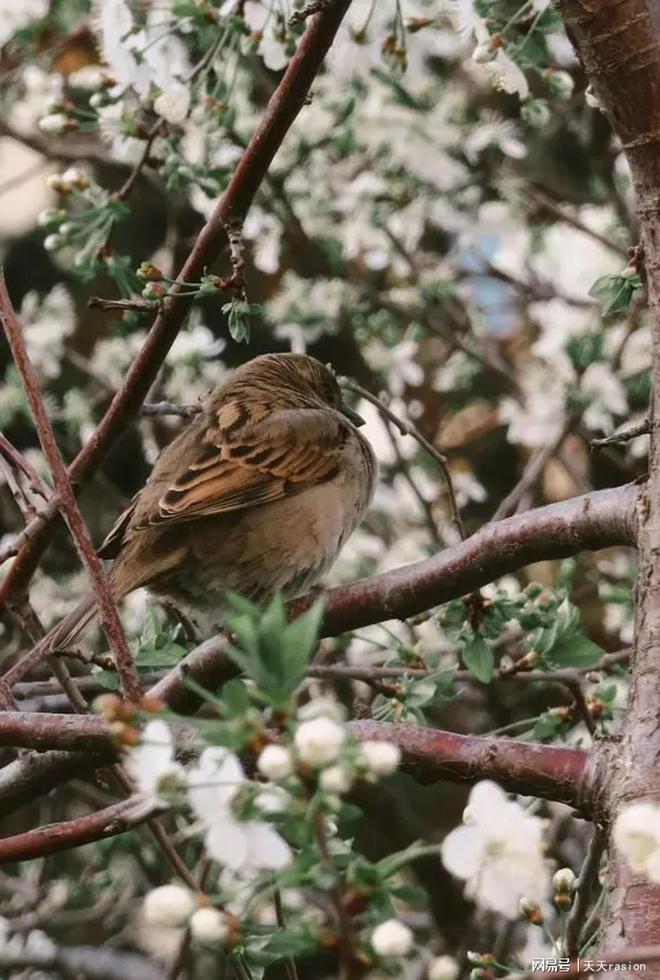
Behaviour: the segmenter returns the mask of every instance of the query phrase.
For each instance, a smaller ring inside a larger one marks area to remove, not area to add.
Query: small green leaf
[[[466,641],[463,649],[462,658],[467,669],[482,683],[489,683],[493,676],[494,656],[491,649],[480,635],[475,633],[471,638]]]

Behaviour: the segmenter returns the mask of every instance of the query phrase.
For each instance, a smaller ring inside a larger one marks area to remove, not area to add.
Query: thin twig
[[[529,459],[518,482],[501,502],[493,515],[492,520],[500,520],[515,512],[516,508],[527,492],[533,488],[542,474],[545,467],[561,446],[573,425],[574,419],[570,418],[562,427],[556,437],[547,444],[538,448]]]
[[[149,403],[145,402],[142,407],[141,412],[142,416],[174,416],[188,419],[193,417],[201,412],[202,408],[200,404],[182,405],[178,405],[168,401],[159,401],[161,402]]]
[[[353,380],[344,376],[338,379],[341,386],[356,393],[376,407],[381,414],[395,426],[401,435],[408,435],[415,439],[438,464],[442,471],[447,491],[452,519],[462,539],[466,539],[466,533],[462,521],[456,498],[447,458],[427,439],[423,436],[415,426],[396,415],[383,401]]]
[[[0,840],[0,864],[27,860],[80,846],[87,843],[119,834],[146,821],[167,807],[144,794],[135,794],[129,798],[99,811],[68,821],[53,824]]]
[[[527,186],[524,190],[524,194],[532,201],[551,213],[560,221],[573,227],[592,238],[607,249],[628,260],[628,253],[627,248],[617,245],[611,238],[601,234],[590,227],[570,212],[556,202],[553,198],[537,187]]]
[[[44,403],[38,378],[29,358],[23,334],[7,291],[4,275],[0,273],[0,318],[31,409],[39,440],[50,467],[63,514],[80,558],[90,577],[92,586],[100,608],[103,627],[116,660],[117,670],[124,693],[133,700],[141,698],[141,689],[114,600],[100,560],[94,548],[92,540],[77,503],[68,474],[62,459]]]
[[[129,174],[125,182],[116,194],[116,200],[123,201],[127,199],[131,193],[145,166],[147,165],[153,144],[160,131],[164,121],[160,117],[146,135],[146,142],[142,154]]]
[[[603,830],[595,823],[588,851],[580,872],[574,899],[574,903],[568,918],[566,934],[566,955],[572,957],[578,955],[580,950],[580,935],[588,913],[594,889],[598,879],[601,858],[606,842],[606,837]]]
[[[150,316],[159,311],[162,307],[162,300],[151,301],[108,299],[101,297],[93,296],[88,299],[88,308],[92,309],[111,310],[115,310],[123,312],[131,311]]]
[[[276,887],[274,890],[273,897],[277,924],[281,929],[285,929],[286,927],[280,889]],[[287,980],[299,980],[297,968],[293,957],[285,957],[283,962]]]
[[[648,417],[640,422],[629,427],[625,428],[606,437],[592,440],[590,445],[592,449],[599,449],[606,446],[623,444],[640,436],[650,434],[651,430],[651,423]]]

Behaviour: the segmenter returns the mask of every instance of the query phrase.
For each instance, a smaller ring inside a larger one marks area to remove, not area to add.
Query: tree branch
[[[445,779],[461,782],[473,782],[482,779],[493,779],[508,791],[546,798],[571,804],[587,815],[591,811],[596,750],[588,752],[581,749],[516,741],[511,739],[463,735],[409,724],[398,724],[370,721],[354,721],[349,723],[349,730],[361,740],[375,739],[397,745],[402,751],[404,769],[412,772],[418,781],[427,783]]]
[[[4,274],[0,271],[0,318],[30,407],[41,446],[49,464],[62,511],[81,561],[89,575],[99,608],[104,629],[115,658],[119,678],[125,695],[136,701],[141,695],[140,685],[109,584],[76,500],[68,474],[61,456],[41,393],[39,380],[30,361],[22,331],[7,292]]]
[[[28,860],[66,850],[123,833],[165,811],[168,807],[143,794],[135,794],[127,799],[103,809],[72,820],[48,825],[20,834],[0,840],[0,864]]]

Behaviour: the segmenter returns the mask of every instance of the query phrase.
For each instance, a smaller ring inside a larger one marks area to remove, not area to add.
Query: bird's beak
[[[342,400],[339,406],[340,412],[351,421],[354,426],[359,427],[365,424],[365,420],[356,412],[352,409]]]

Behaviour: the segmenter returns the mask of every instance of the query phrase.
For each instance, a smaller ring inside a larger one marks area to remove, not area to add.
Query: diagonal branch
[[[31,409],[39,440],[50,467],[63,514],[80,558],[89,575],[100,610],[103,627],[116,660],[117,670],[124,693],[132,700],[138,700],[141,695],[139,679],[135,669],[108,581],[77,503],[70,480],[57,444],[40,389],[39,380],[29,358],[23,334],[8,295],[4,276],[0,271],[0,318]]]
[[[166,805],[142,794],[137,794],[127,799],[103,809],[72,820],[48,825],[0,840],[0,864],[26,860],[74,848],[88,843],[124,833],[132,828],[145,822],[167,809]]]
[[[179,275],[181,281],[199,279],[204,269],[217,258],[226,239],[226,224],[243,219],[291,125],[305,104],[310,88],[348,8],[351,0],[336,0],[310,20],[285,73],[271,99],[218,205],[199,235]],[[78,486],[88,481],[113,443],[138,412],[170,348],[183,324],[190,305],[190,298],[180,294],[175,284],[173,294],[157,317],[121,388],[115,396],[98,427],[70,466],[69,477]],[[0,586],[0,606],[11,595],[25,587],[35,569],[47,542],[47,532],[58,509],[52,502],[26,529],[28,533],[14,563]]]

